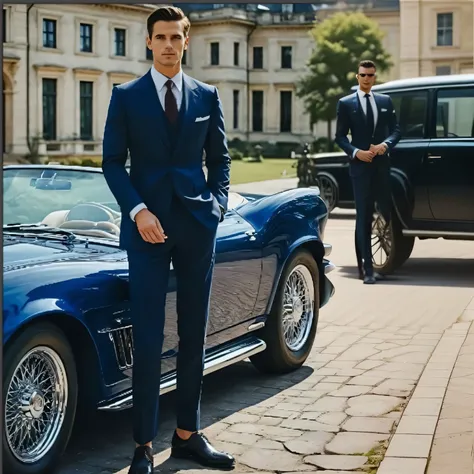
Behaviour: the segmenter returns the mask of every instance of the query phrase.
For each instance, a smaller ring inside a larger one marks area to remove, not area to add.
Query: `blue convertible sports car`
[[[4,354],[3,381],[4,412],[3,449],[4,472],[18,474],[50,474],[68,442],[77,410],[83,407],[120,411],[131,406],[131,376],[133,361],[133,338],[129,305],[127,254],[118,247],[120,211],[100,169],[53,165],[4,166],[4,224],[3,229],[4,263],[3,334]],[[309,355],[316,333],[319,310],[333,296],[334,288],[326,275],[335,267],[327,258],[332,246],[322,243],[328,212],[317,190],[300,188],[265,197],[231,194],[229,210],[218,228],[215,265],[206,351],[205,372],[209,373],[247,358],[263,373],[285,373],[299,368]],[[174,276],[171,272],[162,358],[162,394],[175,388],[175,368],[178,343]]]

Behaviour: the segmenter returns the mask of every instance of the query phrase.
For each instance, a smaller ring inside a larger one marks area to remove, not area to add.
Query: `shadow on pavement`
[[[388,275],[383,281],[378,282],[378,284],[425,286],[461,287],[474,288],[474,259],[438,258],[420,258],[412,257],[392,275]],[[357,265],[351,266],[338,266],[338,273],[345,277],[358,278],[358,274]]]
[[[87,421],[81,420],[77,423],[60,467],[57,474],[104,474],[127,473],[132,459],[134,444],[132,437],[132,409],[120,412],[112,413],[94,412]],[[245,361],[205,377],[204,382],[201,411],[201,429],[208,427],[241,410],[254,406],[303,381],[313,373],[313,369],[306,366],[292,373],[280,376],[270,376],[259,374],[251,363]],[[155,454],[159,453],[159,465],[155,465],[155,472],[202,469],[198,464],[186,461],[179,461],[169,458],[169,451],[161,453],[169,448],[175,425],[175,391],[161,397],[159,433],[153,444]],[[214,437],[210,436],[211,443],[216,441]]]

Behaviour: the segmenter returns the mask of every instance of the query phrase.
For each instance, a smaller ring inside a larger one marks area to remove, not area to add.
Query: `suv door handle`
[[[428,158],[431,160],[437,159],[441,159],[443,157],[440,155],[434,155],[428,154]]]

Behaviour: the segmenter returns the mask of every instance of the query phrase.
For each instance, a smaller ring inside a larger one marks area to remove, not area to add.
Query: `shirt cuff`
[[[357,147],[353,152],[352,157],[355,158],[357,153],[359,150]]]
[[[147,209],[147,207],[144,203],[140,203],[131,210],[129,215],[133,222],[134,220],[135,222],[135,217],[137,213],[143,209]]]

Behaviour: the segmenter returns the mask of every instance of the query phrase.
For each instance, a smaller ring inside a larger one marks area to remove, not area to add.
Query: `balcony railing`
[[[207,21],[212,20],[235,20],[248,21],[258,25],[285,24],[305,24],[312,23],[315,18],[315,12],[295,13],[256,12],[233,8],[221,8],[214,10],[193,11],[189,15],[191,22]]]
[[[77,156],[98,155],[102,154],[102,141],[92,141],[70,140],[59,140],[55,141],[46,141],[39,143],[38,150],[38,154],[42,156],[66,156],[64,155]]]

